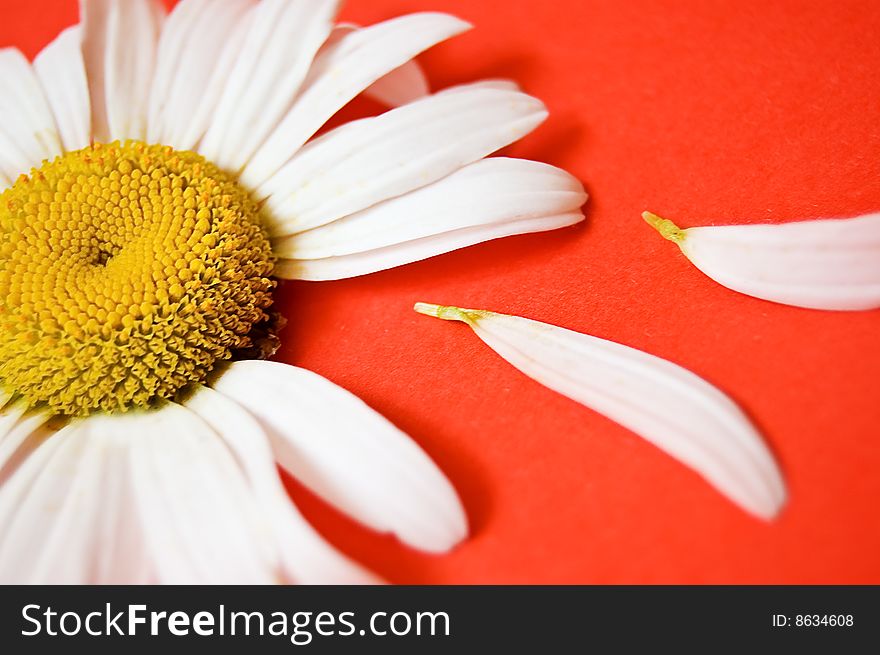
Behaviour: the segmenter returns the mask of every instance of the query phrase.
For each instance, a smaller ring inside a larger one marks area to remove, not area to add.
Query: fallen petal
[[[461,321],[469,325],[484,342],[515,367],[544,385],[599,412],[633,431],[696,471],[720,491],[748,512],[768,521],[776,516],[787,498],[784,483],[771,453],[750,421],[734,402],[712,385],[676,364],[620,344],[528,319],[485,311],[416,303],[415,311],[442,319]]]
[[[745,294],[775,302],[807,308],[831,310],[866,310],[880,308],[880,212],[853,218],[812,220],[780,224],[711,226],[680,229],[672,222],[645,211],[642,217],[666,238],[678,244],[682,252],[697,268],[720,284]]]

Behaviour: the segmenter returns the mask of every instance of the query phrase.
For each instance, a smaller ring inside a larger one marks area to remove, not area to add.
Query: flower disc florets
[[[33,406],[48,406],[57,413],[72,416],[142,407],[159,398],[170,398],[190,382],[204,381],[216,363],[251,345],[252,328],[267,319],[274,286],[272,249],[259,220],[259,207],[236,181],[196,154],[138,142],[114,143],[66,153],[20,179],[0,196],[0,384],[5,392],[21,396]]]

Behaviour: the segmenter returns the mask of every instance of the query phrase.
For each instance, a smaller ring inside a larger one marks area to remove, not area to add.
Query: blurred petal
[[[50,418],[48,414],[39,411],[29,412],[25,402],[20,401],[0,410],[0,484],[7,480],[31,451],[39,445],[48,432],[42,428]]]
[[[281,258],[276,275],[306,279],[335,279],[373,272],[435,255],[491,238],[568,225],[583,219],[579,209],[587,199],[581,183],[563,170],[539,162],[504,158],[490,158],[473,163],[430,185],[309,231],[276,240],[272,249]]]
[[[0,523],[4,528],[0,535],[0,580],[4,584],[43,584],[49,582],[60,584],[84,584],[90,581],[90,548],[93,544],[91,524],[101,505],[96,502],[89,509],[81,503],[96,500],[91,492],[96,483],[89,479],[97,473],[88,458],[81,458],[74,442],[65,437],[73,431],[69,426],[47,439],[27,457],[18,469],[0,488]],[[77,511],[85,511],[81,517],[76,516]]]
[[[546,118],[547,112],[539,100],[519,92],[478,86],[442,92],[387,112],[380,116],[349,123],[326,134],[303,149],[256,193],[258,197],[270,196],[266,203],[267,228],[274,237],[292,234],[325,224],[433,182],[515,141],[531,131]]]
[[[164,25],[158,45],[157,64],[149,99],[148,126],[148,139],[150,143],[162,143],[183,150],[192,149],[207,129],[211,113],[219,100],[224,84],[243,42],[248,24],[246,13],[256,4],[256,0],[184,0],[175,6]]]
[[[14,182],[20,174],[29,174],[32,167],[39,167],[44,160],[53,158],[63,151],[54,118],[39,81],[31,66],[21,52],[13,48],[0,49],[0,170],[10,182]]]
[[[247,414],[216,401],[208,403],[197,395],[194,404],[211,417],[211,424],[189,409],[169,402],[155,410],[96,416],[74,421],[48,437],[44,436],[0,488],[0,576],[1,582],[56,583],[265,583],[283,581],[289,569],[299,580],[312,582],[373,581],[373,577],[338,554],[310,530],[288,501],[282,509],[277,472],[261,440],[250,444],[248,437],[266,438],[247,423]],[[227,426],[222,439],[211,427],[221,423]],[[0,442],[5,448],[10,432]],[[18,418],[16,425],[22,426],[26,419]]]
[[[64,150],[69,151],[79,150],[89,145],[91,140],[91,110],[88,83],[86,76],[82,53],[82,32],[78,25],[65,30],[38,54],[34,61],[33,67],[41,83],[55,119]]]
[[[346,34],[337,42],[325,47],[315,61],[309,73],[309,77],[299,97],[244,170],[241,180],[250,187],[258,187],[280,168],[336,112],[378,79],[402,65],[424,50],[469,28],[468,24],[449,15],[434,13],[422,13],[404,16]]]
[[[376,530],[393,533],[409,545],[430,552],[446,552],[464,538],[467,531],[466,518],[455,491],[434,463],[410,438],[353,395],[314,373],[284,364],[264,361],[239,361],[232,364],[211,386],[242,405],[256,417],[270,438],[279,463],[305,484],[336,507]]]
[[[697,268],[722,285],[745,294],[780,303],[809,308],[831,310],[866,310],[880,308],[880,212],[853,218],[815,220],[768,225],[732,225],[680,229],[672,223],[646,211],[643,217],[666,238],[677,243],[682,251]]]
[[[329,34],[339,3],[334,0],[263,0],[252,11],[252,20],[242,49],[225,82],[225,87],[198,152],[229,172],[238,173],[275,128],[288,110],[308,72],[316,53]]]
[[[696,471],[717,489],[750,513],[767,520],[776,516],[786,500],[785,486],[772,454],[745,414],[723,393],[696,375],[673,363],[626,346],[528,319],[485,311],[418,303],[415,310],[427,315],[467,323],[485,343],[522,372],[552,389],[599,412],[633,431]]]
[[[143,140],[146,136],[148,102],[155,63],[157,41],[164,10],[159,0],[80,0],[83,35],[82,48],[91,100],[93,140],[101,142],[130,139]]]
[[[169,402],[159,411],[144,412],[133,421],[120,422],[128,415],[122,415],[117,430],[126,430],[125,437],[130,444],[133,483],[137,506],[147,530],[147,543],[157,570],[158,581],[164,583],[241,583],[262,584],[276,581],[278,574],[270,529],[234,458],[218,437],[196,414]]]

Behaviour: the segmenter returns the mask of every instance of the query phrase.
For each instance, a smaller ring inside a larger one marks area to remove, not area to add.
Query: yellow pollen
[[[4,392],[21,396],[32,406],[47,406],[59,414],[78,417],[98,411],[115,412],[146,406],[158,398],[171,398],[188,383],[204,381],[217,362],[228,359],[238,350],[253,347],[252,328],[267,321],[275,283],[270,277],[274,264],[269,240],[260,223],[258,206],[235,180],[195,153],[132,141],[100,144],[65,154],[24,176],[0,196],[0,384]]]

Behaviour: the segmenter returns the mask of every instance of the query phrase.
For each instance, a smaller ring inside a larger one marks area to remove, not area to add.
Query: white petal
[[[339,41],[324,48],[309,72],[309,77],[301,93],[278,126],[256,153],[242,174],[242,182],[252,188],[258,187],[280,168],[327,120],[352,99],[382,77],[405,63],[421,52],[442,41],[469,29],[470,25],[452,16],[436,13],[422,13],[404,16],[346,34]]]
[[[27,412],[27,403],[19,402],[0,410],[0,485],[8,479],[21,463],[42,441],[46,433],[43,427],[50,417],[45,412]]]
[[[91,138],[91,112],[88,83],[86,76],[82,53],[82,31],[78,25],[65,30],[38,54],[34,61],[33,66],[52,110],[64,150],[71,151],[82,149],[89,145]]]
[[[363,91],[363,95],[389,107],[396,107],[413,101],[428,95],[430,91],[428,79],[423,69],[414,58],[381,77]],[[320,70],[318,65],[323,55],[336,46],[346,35],[363,28],[357,24],[347,23],[341,23],[336,25],[316,58],[309,76],[311,78],[316,70]]]
[[[79,475],[79,458],[75,443],[65,437],[72,429],[65,428],[46,440],[28,456],[15,473],[0,488],[0,525],[4,526],[0,534],[0,581],[5,584],[21,583],[42,584],[49,582],[61,584],[86,584],[90,578],[88,552],[90,528],[73,525],[74,513],[79,507],[80,500],[89,492],[81,485],[85,482]],[[58,552],[62,535],[58,534],[62,528],[66,531],[66,547]],[[49,556],[58,556],[64,565],[52,571],[54,563]],[[84,521],[88,522],[94,515],[93,510],[85,515]],[[91,467],[82,473],[92,475]]]
[[[482,311],[417,303],[416,310],[428,315],[467,323],[484,342],[522,372],[550,388],[599,412],[633,431],[693,469],[742,508],[763,519],[771,519],[778,513],[787,498],[784,483],[771,453],[744,413],[723,393],[696,375],[673,363],[623,345],[524,318]]]
[[[229,76],[211,124],[198,151],[218,165],[232,172],[239,172],[285,114],[305,78],[316,52],[331,32],[333,19],[339,4],[336,0],[263,0],[252,11],[253,17],[244,46]]]
[[[134,425],[119,424],[117,429],[128,429],[127,436],[131,442],[132,472],[138,507],[148,528],[147,542],[157,569],[158,581],[165,583],[265,583],[277,581],[280,572],[272,531],[235,459],[217,435],[194,413],[178,405],[168,404],[159,411],[146,412],[136,417]]]
[[[220,436],[236,457],[262,507],[271,514],[270,524],[276,533],[283,566],[291,581],[304,584],[372,583],[378,581],[374,576],[342,555],[323,540],[309,525],[293,505],[280,480],[266,433],[254,417],[227,396],[207,387],[200,387],[185,403],[186,407],[197,414]]]
[[[437,467],[410,438],[354,396],[323,378],[306,370],[278,363],[262,361],[241,361],[232,364],[212,386],[235,400],[255,415],[269,435],[279,463],[319,495],[356,519],[377,530],[392,532],[409,545],[431,552],[446,552],[466,536],[466,518],[455,491]]]
[[[183,150],[192,149],[208,128],[211,113],[219,100],[224,85],[244,41],[249,25],[248,11],[256,4],[255,0],[184,0],[175,7],[166,21],[159,41],[157,65],[149,100],[148,138],[151,143],[162,143]]]
[[[0,169],[11,183],[21,174],[28,174],[32,167],[39,167],[44,160],[53,158],[62,151],[56,125],[39,81],[31,66],[21,52],[13,48],[0,49]]]
[[[309,260],[279,259],[273,273],[279,278],[321,281],[344,279],[392,268],[484,242],[505,237],[553,230],[573,225],[584,219],[583,212],[577,211],[571,213],[485,225],[457,230],[370,251],[343,256]]]
[[[0,580],[5,582],[50,583],[143,583],[153,580],[143,544],[144,540],[130,491],[126,444],[128,435],[118,434],[116,442],[90,434],[84,427],[92,428],[99,417],[66,426],[58,432],[31,436],[40,444],[23,461],[21,466],[0,489],[0,521],[5,526],[0,542],[1,561],[9,566],[0,565]]]
[[[325,224],[375,204],[431,183],[474,161],[478,160],[527,134],[546,118],[547,113],[540,101],[522,93],[478,87],[442,92],[387,112],[380,116],[349,123],[326,134],[305,147],[255,194],[260,198],[270,195],[267,201],[267,227],[273,236],[292,234]]]
[[[451,87],[441,92],[444,93],[453,93],[477,88],[490,89],[513,91],[521,91],[519,84],[513,80],[502,78],[488,78],[466,85]]]
[[[157,581],[154,559],[147,545],[148,541],[146,534],[153,527],[145,523],[142,513],[138,511],[136,495],[133,482],[132,468],[140,463],[133,461],[130,439],[132,435],[112,420],[102,424],[85,422],[82,438],[92,458],[100,460],[102,464],[99,483],[94,483],[100,490],[99,509],[91,508],[86,509],[97,514],[94,530],[94,582],[101,584],[131,584]],[[140,436],[135,431],[134,438]]]
[[[490,158],[473,163],[430,185],[309,231],[275,240],[273,250],[281,259],[276,275],[306,279],[334,279],[368,273],[428,257],[491,238],[569,225],[583,218],[580,209],[587,197],[580,182],[566,172],[543,163],[507,158]]]
[[[93,137],[95,141],[104,142],[113,140],[136,139],[143,140],[146,136],[146,129],[149,93],[156,59],[156,44],[164,12],[159,0],[80,0],[83,32],[83,53],[91,100]]]
[[[10,187],[21,174],[29,171],[31,166],[27,157],[24,153],[6,134],[7,133],[0,127],[0,176],[4,189]]]
[[[845,219],[814,220],[772,225],[736,225],[680,229],[668,221],[646,211],[642,216],[667,238],[678,243],[682,251],[698,269],[722,285],[739,292],[767,300],[801,307],[830,310],[866,310],[880,308],[880,213]]]
[[[118,488],[105,486],[106,476],[119,474],[112,467],[106,450],[87,440],[75,428],[58,436],[59,444],[57,452],[39,479],[46,481],[42,491],[33,490],[32,497],[40,506],[28,506],[23,515],[28,517],[43,513],[36,523],[42,530],[29,538],[22,534],[16,535],[19,544],[34,551],[34,561],[27,565],[30,582],[36,584],[82,584],[106,582],[98,570],[112,544],[102,540],[99,526],[112,515],[114,519],[120,510],[116,505]],[[146,582],[146,575],[143,570],[136,572],[132,564],[136,557],[132,552],[117,553],[116,559],[125,558],[125,577],[117,581]],[[126,506],[121,512],[128,512],[131,508]],[[145,563],[145,558],[141,557],[137,561]]]

